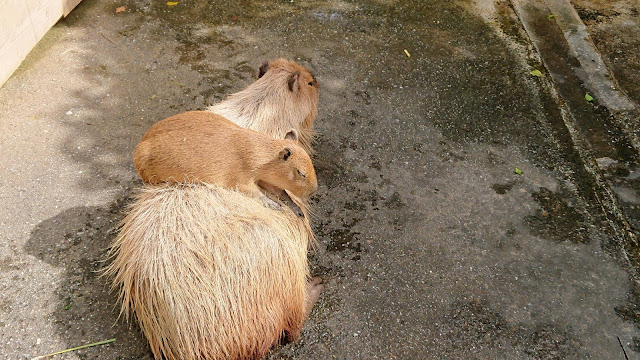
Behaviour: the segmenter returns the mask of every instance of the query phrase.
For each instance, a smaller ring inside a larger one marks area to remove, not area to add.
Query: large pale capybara
[[[313,237],[307,217],[300,217],[287,207],[275,210],[265,206],[260,200],[235,191],[208,184],[165,184],[143,188],[123,221],[121,230],[110,251],[111,262],[104,272],[113,279],[113,287],[119,290],[123,314],[134,316],[148,340],[155,359],[182,360],[257,359],[264,357],[271,347],[283,339],[294,341],[299,336],[307,316],[322,287],[318,280],[309,278],[307,251]],[[283,138],[291,128],[292,120],[285,114],[284,118],[271,117],[272,124],[251,122],[239,124]],[[311,134],[317,102],[312,102],[311,121],[302,121],[297,129],[301,133]],[[270,65],[270,69],[256,83],[265,79],[281,81],[287,77],[266,77],[275,65]],[[275,102],[281,101],[269,91],[265,96]],[[244,117],[223,115],[234,122]],[[290,88],[286,80],[282,85]],[[263,106],[267,113],[271,107]]]
[[[313,137],[313,123],[316,117],[319,92],[317,80],[308,69],[292,61],[280,58],[267,63],[263,63],[259,71],[258,80],[239,92],[232,94],[223,101],[208,108],[208,110],[224,117],[243,127],[267,133],[276,138],[283,138],[292,129],[298,130],[300,144],[310,153]]]
[[[113,261],[107,269],[120,293],[123,314],[134,315],[147,338],[156,359],[187,360],[231,359],[260,359],[285,336],[293,342],[299,336],[306,317],[322,286],[308,276],[307,249],[313,238],[305,218],[300,218],[285,206],[284,211],[265,208],[259,200],[234,191],[207,184],[168,185],[143,188],[123,222],[123,226],[112,248]]]

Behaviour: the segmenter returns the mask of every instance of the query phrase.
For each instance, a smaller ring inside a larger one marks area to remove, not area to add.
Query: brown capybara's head
[[[310,157],[305,150],[294,141],[290,140],[279,140],[274,148],[277,152],[274,157],[263,169],[263,179],[270,187],[274,188],[287,190],[299,198],[306,199],[315,193],[318,187],[316,174]]]

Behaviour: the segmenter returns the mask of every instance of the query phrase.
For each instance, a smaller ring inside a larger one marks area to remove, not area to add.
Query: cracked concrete
[[[58,357],[62,359],[152,359],[137,326],[118,318],[115,299],[97,273],[133,189],[139,185],[131,159],[133,148],[146,129],[156,121],[182,111],[203,108],[252,82],[262,61],[284,55],[312,67],[321,86],[315,163],[320,187],[314,201],[314,228],[320,242],[319,250],[310,254],[312,273],[325,279],[326,289],[312,313],[299,342],[274,349],[270,359],[325,359],[486,358],[543,359],[624,358],[618,337],[630,358],[640,353],[639,288],[635,279],[633,249],[619,233],[622,219],[637,236],[640,202],[637,153],[623,148],[632,142],[622,131],[596,121],[611,121],[603,104],[578,104],[571,94],[583,92],[581,79],[563,84],[529,75],[532,69],[548,69],[552,61],[533,45],[509,1],[384,1],[206,2],[181,2],[173,8],[159,2],[84,0],[70,16],[55,26],[0,91],[0,199],[3,209],[0,250],[0,351],[7,359],[23,359],[115,336],[115,343]],[[634,63],[611,63],[611,51],[601,49],[619,24],[607,24],[606,31],[587,22],[587,30],[614,76],[633,101],[637,86],[619,79]],[[560,56],[556,63],[571,75],[580,65]],[[610,215],[605,194],[618,202],[621,219]],[[567,129],[566,115],[574,117],[576,129]],[[128,11],[115,15],[114,8],[125,5]],[[561,31],[553,38],[565,41]]]

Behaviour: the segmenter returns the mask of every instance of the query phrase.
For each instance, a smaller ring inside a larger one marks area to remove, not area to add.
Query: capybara
[[[204,184],[167,184],[143,188],[123,221],[123,225],[111,249],[112,260],[105,273],[113,277],[113,286],[119,290],[123,315],[134,315],[147,338],[156,359],[182,360],[243,359],[260,359],[284,337],[293,341],[299,336],[306,317],[322,288],[316,279],[309,281],[307,249],[313,238],[305,218],[300,218],[287,209],[280,211],[263,206],[259,200],[221,187]]]
[[[146,133],[136,148],[134,155],[134,161],[137,171],[144,182],[151,184],[166,182],[182,183],[191,182],[203,182],[219,185],[229,189],[236,189],[249,195],[258,197],[263,196],[261,190],[273,193],[277,196],[285,190],[305,200],[317,190],[317,180],[311,159],[304,149],[291,140],[285,139],[276,139],[264,133],[243,128],[217,114],[203,111],[190,111],[167,118],[153,125]],[[295,133],[290,136],[295,138]]]
[[[264,357],[270,347],[285,337],[293,341],[298,337],[312,305],[323,288],[318,279],[309,279],[307,249],[313,237],[307,217],[299,217],[287,207],[279,211],[265,205],[258,199],[208,183],[188,184],[165,184],[143,187],[122,223],[122,227],[110,251],[110,263],[104,272],[113,279],[112,285],[119,291],[123,313],[136,317],[156,359],[179,360],[256,359]],[[264,132],[281,140],[294,128],[299,133],[301,145],[310,150],[318,96],[317,82],[307,70],[290,61],[278,59],[261,68],[259,79],[247,88],[209,109],[243,127]]]

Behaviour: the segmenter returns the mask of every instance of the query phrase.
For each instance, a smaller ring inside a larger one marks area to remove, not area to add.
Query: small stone
[[[66,115],[72,115],[73,114],[72,110],[70,110],[66,112]]]
[[[612,165],[617,163],[617,161],[608,157],[604,157],[596,159],[596,161],[601,170],[605,170],[608,168]]]

